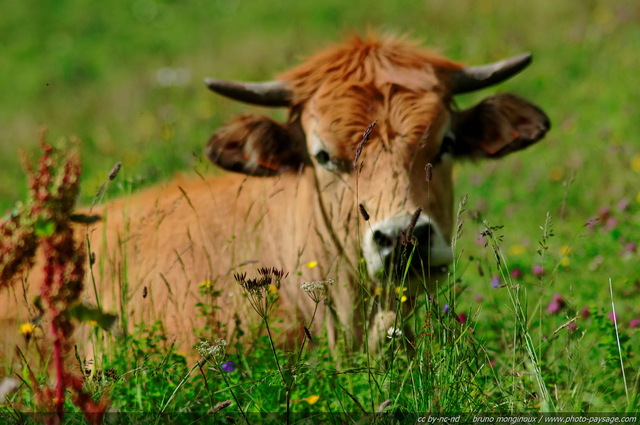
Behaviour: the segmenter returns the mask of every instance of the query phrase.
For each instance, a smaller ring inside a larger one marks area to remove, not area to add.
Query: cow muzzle
[[[433,222],[429,216],[422,214],[415,221],[415,225],[411,226],[412,216],[408,214],[404,216],[395,217],[373,224],[366,232],[363,242],[363,254],[366,262],[369,275],[373,278],[386,277],[399,281],[406,275],[411,280],[422,279],[429,280],[443,276],[453,260],[452,250],[437,224]]]

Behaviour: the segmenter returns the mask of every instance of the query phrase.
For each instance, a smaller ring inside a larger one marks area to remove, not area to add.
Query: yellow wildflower
[[[549,173],[549,177],[551,181],[556,182],[558,182],[562,180],[564,176],[564,169],[558,166],[554,166],[556,167],[552,167]]]
[[[395,288],[396,293],[399,295],[403,294],[401,293],[407,291],[407,289],[408,288],[399,286]]]
[[[271,283],[268,287],[268,292],[272,295],[277,295],[278,291],[278,289],[276,285],[272,284]]]
[[[630,164],[633,171],[639,173],[640,173],[640,154],[637,154],[632,157],[631,162]]]
[[[308,268],[311,269],[317,266],[318,264],[318,262],[316,261],[311,261],[306,264],[307,269]]]
[[[308,402],[310,404],[314,404],[319,400],[320,396],[318,395],[314,395],[310,396],[305,399],[304,400]]]
[[[28,322],[20,324],[20,328],[19,333],[25,335],[30,335],[34,333],[37,328],[37,326],[31,323]]]
[[[400,302],[403,303],[407,301],[407,296],[403,295],[400,299]]]
[[[563,257],[562,259],[561,257],[560,264],[561,266],[565,267],[569,266],[570,262],[569,258],[567,257]]]
[[[526,249],[524,245],[520,244],[516,244],[516,245],[511,246],[508,251],[510,255],[516,256],[525,253]]]
[[[199,286],[201,288],[208,289],[212,287],[213,285],[211,281],[207,279],[200,283]]]
[[[89,320],[88,319],[87,324],[91,326],[96,327],[98,326],[98,322],[94,320]]]
[[[374,290],[374,295],[376,296],[381,294],[382,292],[382,288],[380,287],[376,287]]]
[[[571,247],[567,245],[565,245],[560,248],[560,254],[564,256],[566,256],[571,253]]]

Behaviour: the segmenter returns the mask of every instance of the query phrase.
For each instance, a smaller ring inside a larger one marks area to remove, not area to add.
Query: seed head
[[[362,203],[359,204],[359,209],[362,216],[365,221],[368,221],[370,217],[367,211]]]
[[[300,288],[307,293],[308,296],[317,304],[327,298],[329,291],[329,287],[334,284],[334,279],[328,279],[330,280],[318,281],[306,282],[301,285]]]
[[[401,233],[402,239],[402,244],[405,245],[409,243],[415,243],[415,239],[413,233],[415,227],[418,219],[422,211],[422,208],[418,208],[412,215],[410,222],[407,228]]]
[[[120,163],[122,162],[117,162],[113,167],[110,172],[108,176],[109,181],[111,181],[115,179],[117,175],[120,170],[122,164]]]
[[[427,182],[430,182],[432,179],[433,166],[431,163],[427,163],[425,167],[425,171],[426,175],[425,178]]]

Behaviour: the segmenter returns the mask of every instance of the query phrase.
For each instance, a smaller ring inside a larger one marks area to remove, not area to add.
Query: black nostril
[[[433,228],[430,224],[421,224],[423,225],[416,226],[413,231],[413,236],[418,240],[417,244],[425,247],[427,246],[431,246],[433,242],[434,238],[435,232]]]
[[[378,248],[388,248],[393,247],[394,243],[394,240],[390,236],[379,230],[376,230],[373,234],[373,239]]]

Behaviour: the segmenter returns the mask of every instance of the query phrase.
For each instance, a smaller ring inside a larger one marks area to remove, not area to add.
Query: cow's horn
[[[487,65],[466,67],[458,72],[454,75],[454,94],[466,93],[493,85],[503,81],[518,73],[531,63],[532,57],[530,53],[526,53]]]
[[[257,82],[249,82],[251,83],[213,79],[207,78],[205,82],[209,89],[215,92],[236,100],[258,105],[276,107],[289,106],[292,98],[292,93],[283,82],[279,81]]]

